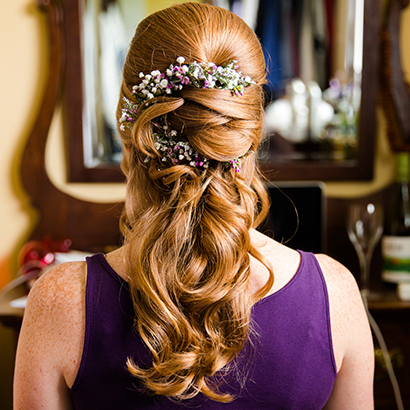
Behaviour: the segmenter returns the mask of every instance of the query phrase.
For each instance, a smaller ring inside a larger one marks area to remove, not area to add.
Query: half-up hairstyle
[[[224,9],[200,3],[185,3],[154,13],[140,23],[131,44],[125,65],[117,117],[121,117],[124,97],[132,101],[132,87],[141,82],[139,72],[164,71],[182,55],[186,62],[212,62],[221,67],[236,59],[241,74],[251,77],[255,84],[245,88],[243,95],[238,96],[227,90],[195,88],[188,86],[169,95],[154,98],[140,106],[136,121],[131,129],[120,130],[125,153],[122,168],[127,178],[127,192],[122,224],[127,246],[128,278],[136,314],[135,327],[153,356],[150,367],[141,367],[133,361],[132,352],[127,363],[129,371],[139,379],[147,389],[155,394],[187,399],[201,392],[212,399],[224,402],[231,401],[233,397],[220,390],[215,380],[244,346],[249,336],[252,305],[269,291],[273,283],[273,273],[268,263],[252,245],[249,230],[264,221],[268,207],[268,197],[256,165],[256,152],[261,141],[263,114],[262,86],[265,81],[265,65],[260,43],[251,29],[239,17]],[[201,169],[185,164],[170,165],[163,162],[152,137],[153,124],[160,117],[198,152],[209,158],[209,168]],[[270,270],[270,280],[253,296],[249,288],[251,254]],[[240,173],[227,166],[228,161],[243,156]]]

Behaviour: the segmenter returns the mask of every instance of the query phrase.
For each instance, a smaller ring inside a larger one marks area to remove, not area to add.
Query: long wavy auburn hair
[[[246,88],[243,96],[236,96],[227,90],[196,89],[188,86],[170,96],[158,97],[140,107],[137,120],[132,130],[119,131],[125,150],[122,168],[127,178],[127,192],[122,224],[126,245],[130,287],[136,316],[135,328],[153,356],[150,367],[141,367],[130,357],[127,363],[128,369],[154,394],[170,396],[176,399],[191,398],[200,392],[214,400],[226,402],[234,398],[220,391],[216,379],[243,348],[249,337],[251,306],[269,291],[273,283],[273,273],[269,264],[251,243],[249,230],[262,222],[268,210],[268,197],[256,165],[256,152],[261,141],[263,114],[263,95],[261,87],[265,81],[265,65],[260,43],[251,29],[239,17],[224,9],[200,3],[183,3],[152,14],[140,23],[132,40],[125,65],[117,113],[120,118],[124,96],[132,101],[131,87],[140,82],[139,72],[163,71],[181,55],[187,62],[213,62],[220,66],[236,59],[243,75],[249,75],[257,84]],[[152,122],[164,115],[168,124],[189,142],[194,149],[210,159],[209,169],[203,170],[185,165],[166,166],[152,140]],[[250,254],[269,268],[270,280],[255,294],[251,294],[249,287],[250,269]],[[241,156],[251,150],[242,161],[242,169],[238,173],[225,165],[227,161]]]

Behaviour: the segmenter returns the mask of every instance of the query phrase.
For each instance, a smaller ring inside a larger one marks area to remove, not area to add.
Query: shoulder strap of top
[[[264,314],[281,315],[284,319],[284,323],[290,323],[297,315],[296,311],[303,312],[307,320],[317,323],[323,338],[325,338],[333,368],[336,372],[336,364],[334,356],[331,329],[329,301],[328,293],[325,279],[323,273],[315,255],[309,252],[298,251],[301,255],[301,261],[297,271],[290,281],[282,288],[276,292],[260,300],[254,305],[253,310],[255,315]]]
[[[95,342],[101,336],[101,332],[111,324],[109,322],[115,312],[120,310],[119,297],[121,294],[121,289],[126,283],[113,271],[111,272],[103,254],[100,253],[86,258],[87,264],[87,274],[85,298],[85,311],[86,319],[84,341],[82,359],[76,379],[71,389],[73,393],[83,375],[89,357],[93,356],[95,348]],[[104,320],[104,327],[99,325],[101,320]]]

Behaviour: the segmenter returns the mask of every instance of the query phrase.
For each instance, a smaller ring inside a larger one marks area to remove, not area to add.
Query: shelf
[[[403,301],[399,300],[395,291],[389,290],[387,291],[383,291],[379,300],[373,301],[369,301],[368,305],[370,310],[395,310],[410,309],[410,301]]]

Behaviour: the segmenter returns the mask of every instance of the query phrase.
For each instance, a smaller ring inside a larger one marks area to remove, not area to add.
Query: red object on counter
[[[62,253],[68,252],[71,245],[71,240],[67,239],[60,241],[53,241],[50,237],[46,237],[41,241],[29,241],[24,245],[19,253],[18,261],[20,270],[23,274],[37,270],[40,271],[54,262],[55,258],[54,254],[57,252]]]

